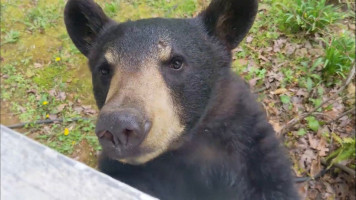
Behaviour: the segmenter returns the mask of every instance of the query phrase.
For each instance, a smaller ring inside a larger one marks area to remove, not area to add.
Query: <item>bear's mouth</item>
[[[127,146],[123,149],[121,145],[115,145],[114,139],[112,135],[105,132],[98,134],[98,138],[103,150],[111,159],[119,160],[131,158],[139,157],[145,154],[147,154],[153,152],[153,150],[146,147],[142,147],[140,144],[136,146]]]

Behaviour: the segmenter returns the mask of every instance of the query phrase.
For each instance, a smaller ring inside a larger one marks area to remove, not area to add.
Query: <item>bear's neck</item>
[[[219,80],[214,89],[206,110],[197,124],[188,135],[189,135],[187,146],[179,149],[195,149],[197,155],[206,159],[221,157],[223,159],[224,155],[228,156],[234,152],[243,153],[249,149],[244,149],[248,143],[252,143],[257,135],[252,134],[255,125],[261,121],[267,121],[261,108],[257,104],[256,98],[250,91],[249,87],[241,78],[230,72],[228,78],[223,80]]]

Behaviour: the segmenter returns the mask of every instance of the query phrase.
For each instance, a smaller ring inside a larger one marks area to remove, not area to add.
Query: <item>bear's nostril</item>
[[[122,133],[118,135],[119,142],[124,146],[128,146],[133,144],[129,144],[131,143],[138,139],[139,137],[140,139],[140,134],[136,131],[138,130],[133,130],[125,128],[122,132]]]
[[[106,131],[102,131],[102,132],[97,133],[97,135],[100,139],[101,138],[105,135]]]
[[[123,132],[124,137],[122,137],[122,140],[124,141],[121,141],[123,145],[127,146],[125,145],[127,145],[129,141],[128,141],[130,137],[135,137],[136,134],[135,131],[127,129],[126,128]]]
[[[105,139],[110,141],[115,145],[114,137],[112,133],[108,131],[103,131],[99,133],[98,132],[98,137],[101,139]]]

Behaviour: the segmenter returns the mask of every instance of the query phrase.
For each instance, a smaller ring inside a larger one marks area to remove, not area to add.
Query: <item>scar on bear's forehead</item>
[[[162,37],[158,42],[158,49],[159,59],[162,60],[168,60],[171,55],[172,50],[172,46],[170,41],[168,37]]]
[[[118,56],[116,52],[113,50],[109,48],[104,55],[105,58],[109,64],[115,64],[116,60]]]

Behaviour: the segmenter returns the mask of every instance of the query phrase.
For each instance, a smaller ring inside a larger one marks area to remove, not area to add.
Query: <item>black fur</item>
[[[91,1],[81,0],[72,0],[67,3],[65,11],[65,16],[64,14],[66,26],[69,27],[67,30],[73,42],[83,54],[87,56],[90,49],[95,39],[102,30],[105,25],[110,23],[111,21],[104,13],[100,6],[95,3]]]
[[[99,161],[99,167],[101,171],[136,188],[161,199],[250,199],[255,200],[264,199],[269,200],[298,199],[292,180],[289,163],[265,115],[244,81],[231,72],[231,51],[244,37],[251,26],[257,11],[257,0],[213,0],[209,8],[193,19],[169,19],[155,18],[117,24],[107,18],[93,1],[77,0],[69,0],[65,12],[65,20],[68,32],[76,45],[88,58],[93,80],[94,94],[99,108],[103,107],[108,92],[111,75],[103,80],[97,70],[108,66],[103,54],[109,46],[124,56],[123,62],[128,62],[131,66],[142,67],[141,59],[152,56],[148,48],[158,43],[160,33],[168,34],[172,40],[173,54],[183,56],[185,69],[175,72],[165,66],[164,62],[158,64],[167,85],[171,90],[176,104],[181,107],[180,118],[186,128],[182,137],[183,143],[178,149],[166,152],[158,157],[142,165],[135,166],[112,160],[103,153]]]
[[[211,2],[210,6],[204,11],[200,15],[207,30],[209,35],[217,37],[227,46],[229,50],[235,48],[244,37],[252,26],[257,10],[257,1],[253,0],[242,0],[228,1],[216,0]]]

